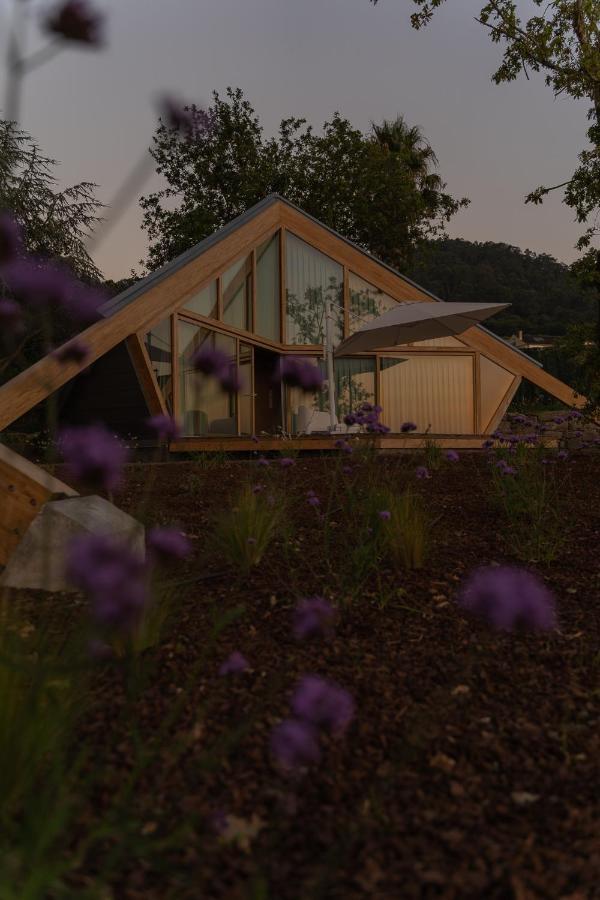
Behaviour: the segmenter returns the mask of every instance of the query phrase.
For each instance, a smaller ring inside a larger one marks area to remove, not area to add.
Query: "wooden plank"
[[[77,492],[42,469],[22,457],[4,445],[0,444],[0,565],[5,565],[27,529],[38,513],[42,505],[54,495],[76,496]]]
[[[154,373],[142,334],[132,334],[126,340],[126,345],[143,394],[147,404],[150,415],[168,415],[168,409]]]
[[[213,279],[237,258],[267,236],[279,222],[281,204],[275,204],[205,251],[202,255],[146,291],[113,316],[96,322],[81,333],[80,338],[91,349],[84,366],[89,365],[133,332],[143,333],[176,311],[181,305],[184,297],[196,290],[197,286]],[[0,388],[0,431],[50,395],[80,371],[83,366],[72,363],[60,363],[50,354]]]
[[[341,437],[349,437],[360,442],[373,441],[378,449],[423,451],[424,435],[388,434],[371,438],[367,436],[347,435],[331,435],[305,436],[289,439],[275,438],[261,438],[258,444],[244,437],[194,437],[177,439],[170,446],[170,452],[176,453],[205,451],[210,452],[249,452],[258,453],[279,451],[283,454],[290,451],[311,451],[334,450],[336,441]],[[429,435],[441,448],[468,449],[480,449],[487,435]]]

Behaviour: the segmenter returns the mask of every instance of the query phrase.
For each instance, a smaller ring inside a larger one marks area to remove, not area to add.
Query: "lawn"
[[[600,817],[596,795],[600,713],[600,562],[600,454],[584,453],[564,459],[519,456],[517,475],[507,475],[481,451],[452,462],[430,449],[428,457],[357,454],[260,462],[222,459],[131,465],[117,503],[152,526],[179,524],[194,547],[190,559],[161,570],[159,592],[165,613],[141,651],[82,664],[81,657],[63,667],[55,693],[77,699],[55,753],[34,759],[37,774],[17,798],[4,842],[3,897],[220,898],[286,900],[310,898],[586,898],[594,896],[600,876]],[[556,597],[557,627],[548,633],[520,627],[506,633],[465,612],[456,601],[465,578],[476,566],[522,565],[539,576]],[[286,770],[273,752],[272,731],[290,715],[291,694],[303,675],[321,675],[350,694],[355,715],[347,727],[319,734],[320,761]],[[10,597],[10,633],[29,662],[46,634],[51,646],[87,622],[87,601],[80,595],[21,595]],[[320,634],[299,638],[297,605],[314,595],[324,598],[335,611]],[[399,550],[388,532],[400,508],[381,516],[409,488],[408,535],[427,537]],[[504,486],[526,476],[537,496],[544,484],[545,520],[532,511],[530,495],[507,497]],[[226,675],[221,667],[236,651],[248,664]],[[427,464],[429,477],[416,478],[417,466]]]

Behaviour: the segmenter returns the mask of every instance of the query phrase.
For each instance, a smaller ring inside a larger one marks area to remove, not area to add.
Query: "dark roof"
[[[274,193],[269,195],[216,231],[189,249],[108,301],[100,307],[100,313],[105,317],[109,317],[122,309],[151,287],[160,282],[203,254],[207,250],[261,213],[274,203],[281,202],[300,213],[376,263],[438,302],[442,302],[439,297],[373,255],[362,247],[342,235],[279,194]],[[540,367],[541,363],[482,325],[477,326],[501,342]]]

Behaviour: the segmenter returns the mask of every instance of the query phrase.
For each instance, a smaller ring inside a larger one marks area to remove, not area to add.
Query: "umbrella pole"
[[[330,431],[334,432],[337,426],[336,411],[335,384],[334,359],[333,350],[333,322],[330,297],[326,291],[325,302],[325,351],[327,370],[329,411],[330,415]]]

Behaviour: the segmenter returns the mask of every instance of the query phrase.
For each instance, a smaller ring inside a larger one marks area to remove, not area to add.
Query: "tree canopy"
[[[402,117],[375,127],[366,135],[336,112],[318,135],[303,118],[282,119],[277,136],[266,139],[258,116],[240,89],[228,89],[224,98],[215,92],[209,110],[190,107],[191,123],[189,139],[181,141],[178,131],[161,120],[154,137],[151,153],[168,186],[141,199],[145,227],[151,240],[147,264],[150,269],[159,267],[271,193],[277,192],[393,266],[404,267],[418,243],[443,231],[444,225],[467,200],[457,200],[445,191],[446,186],[434,169],[437,158],[418,128],[407,126]]]
[[[490,319],[488,327],[500,335],[509,336],[521,329],[528,334],[553,336],[564,335],[570,326],[593,321],[595,313],[594,291],[577,280],[568,267],[547,254],[538,254],[503,243],[485,242],[470,242],[465,240],[444,238],[429,243],[418,252],[408,274],[416,281],[444,300],[511,303],[509,308]]]

